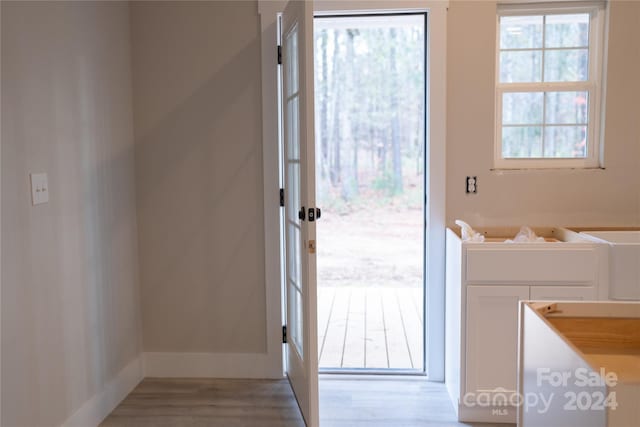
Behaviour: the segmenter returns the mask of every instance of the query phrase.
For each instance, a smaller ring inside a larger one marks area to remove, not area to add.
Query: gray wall
[[[260,35],[256,2],[136,2],[132,4],[132,31],[137,198],[142,296],[144,350],[155,352],[262,353],[266,352],[262,157]]]
[[[605,170],[552,170],[501,172],[490,171],[493,166],[495,45],[496,37],[496,4],[492,1],[454,1],[450,4],[448,21],[447,170],[447,221],[450,225],[458,218],[475,225],[595,225],[640,225],[640,92],[640,1],[611,1],[605,137]],[[478,175],[478,194],[465,195],[464,184],[466,175]]]
[[[128,4],[119,2],[17,3],[3,1],[1,30],[2,90],[2,273],[2,426],[58,426],[138,355],[140,350],[135,199]],[[29,172],[48,172],[50,203],[33,207],[30,199]]]

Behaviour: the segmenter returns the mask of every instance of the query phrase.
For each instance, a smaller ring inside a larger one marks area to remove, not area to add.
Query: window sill
[[[595,166],[597,167],[517,167],[509,168],[499,167],[491,168],[490,172],[495,175],[528,173],[544,173],[546,174],[551,172],[564,173],[568,172],[575,173],[589,173],[603,171],[607,169],[604,167]]]

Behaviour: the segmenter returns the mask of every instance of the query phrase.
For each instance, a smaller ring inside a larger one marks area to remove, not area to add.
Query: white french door
[[[283,108],[284,161],[285,223],[285,259],[287,336],[286,353],[286,371],[306,423],[308,427],[319,427],[318,382],[317,309],[315,235],[315,220],[319,213],[315,206],[315,181],[313,57],[313,1],[290,0],[286,6],[282,16],[281,37],[282,42]]]

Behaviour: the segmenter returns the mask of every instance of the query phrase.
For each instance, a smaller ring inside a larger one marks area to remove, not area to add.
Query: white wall
[[[90,426],[135,383],[142,373],[136,361],[140,352],[138,277],[130,65],[129,12],[127,2],[2,2],[2,81],[2,217],[2,426],[54,426],[66,421]],[[29,172],[48,172],[50,200],[47,205],[30,206]],[[118,381],[124,374],[130,377],[124,388]]]
[[[495,44],[496,32],[496,3],[492,1],[467,1],[453,0],[450,5],[448,22],[447,171],[447,223],[452,224],[455,219],[462,219],[474,225],[563,225],[584,226],[607,225],[640,225],[640,105],[640,8],[640,1],[611,1],[607,90],[604,170],[552,170],[501,172],[493,171]],[[464,184],[466,175],[476,175],[478,179],[478,194],[465,195]]]
[[[178,2],[136,2],[132,4],[132,30],[137,197],[143,313],[144,351],[152,353],[265,354],[266,334],[261,117],[260,28],[256,2]],[[213,374],[230,376],[230,371],[219,370]]]

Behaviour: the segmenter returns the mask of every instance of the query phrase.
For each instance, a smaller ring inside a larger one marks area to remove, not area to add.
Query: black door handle
[[[308,211],[308,221],[311,222],[315,221],[319,219],[320,219],[321,213],[321,212],[320,208],[309,208]]]
[[[305,208],[303,207],[301,207],[298,213],[298,217],[300,221],[304,221],[305,219]]]

